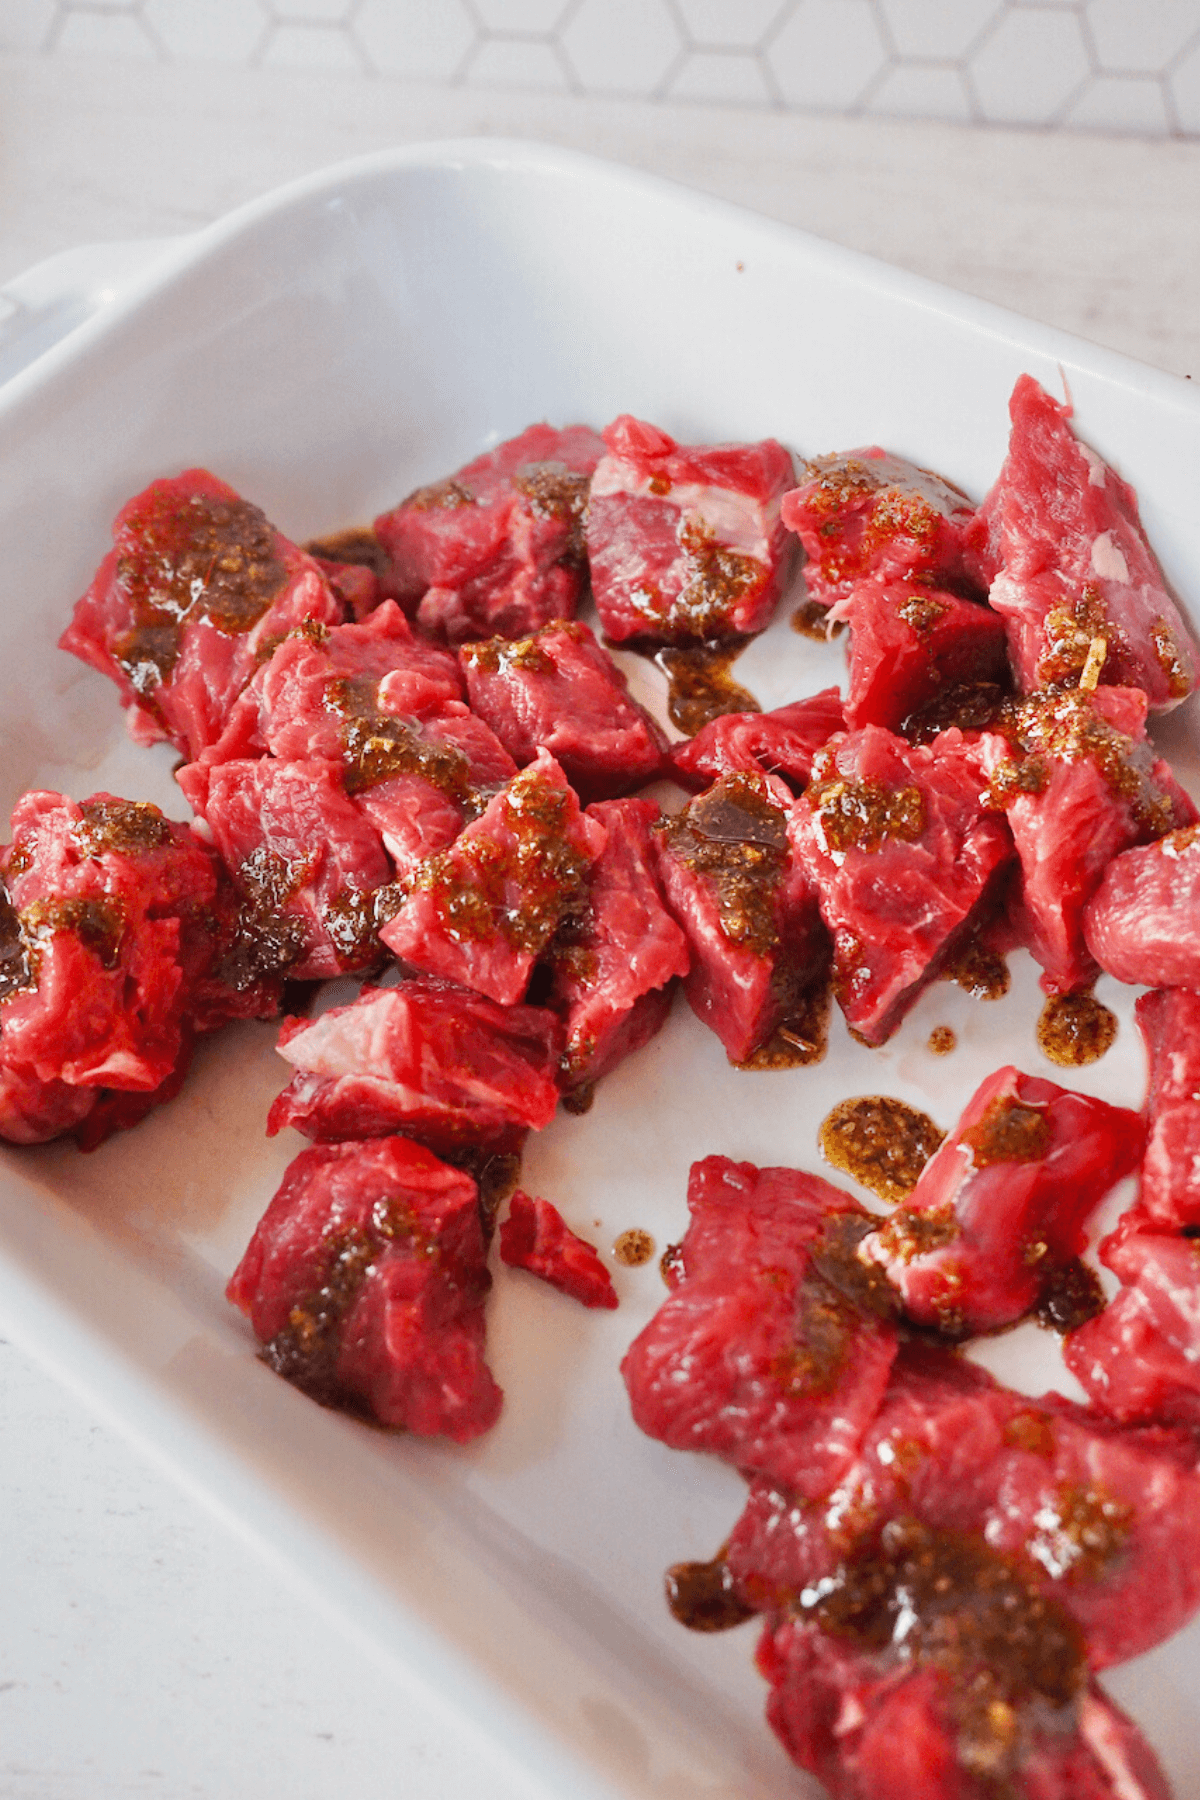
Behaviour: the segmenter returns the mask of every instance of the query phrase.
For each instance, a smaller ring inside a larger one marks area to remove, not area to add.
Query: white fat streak
[[[1079,1727],[1080,1735],[1109,1778],[1115,1800],[1147,1800],[1147,1790],[1130,1767],[1111,1714],[1092,1694],[1085,1693],[1079,1704]]]
[[[1097,535],[1091,550],[1091,567],[1094,574],[1101,579],[1108,579],[1127,583],[1129,579],[1128,565],[1123,553],[1115,542],[1111,531]]]
[[[590,487],[590,498],[623,495],[656,500],[679,509],[685,522],[700,525],[724,547],[762,562],[769,561],[770,540],[779,516],[781,497],[777,495],[764,503],[737,491],[695,483],[675,483],[665,495],[655,492],[651,484],[658,477],[653,473],[641,476],[632,465],[617,458],[607,458],[599,465]]]
[[[1101,458],[1086,445],[1080,444],[1079,448],[1088,466],[1089,472],[1089,485],[1104,487],[1106,483],[1107,466]]]

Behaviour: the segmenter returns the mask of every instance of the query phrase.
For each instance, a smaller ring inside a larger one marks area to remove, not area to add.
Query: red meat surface
[[[1136,1003],[1135,1016],[1145,1044],[1150,1069],[1146,1111],[1149,1129],[1136,1213],[1139,1220],[1158,1230],[1178,1230],[1200,1224],[1200,994],[1180,988],[1143,994]]]
[[[459,651],[471,707],[489,726],[520,767],[529,764],[543,747],[553,755],[578,793],[585,799],[604,799],[623,794],[655,778],[661,771],[668,740],[650,715],[629,696],[627,679],[584,623],[557,620],[529,637],[513,641],[497,638],[465,646]]]
[[[341,621],[342,609],[315,561],[270,526],[262,512],[205,470],[192,469],[175,478],[157,481],[126,504],[113,523],[114,545],[76,609],[59,644],[117,682],[131,735],[141,744],[168,738],[191,761],[220,737],[234,703],[273,641],[307,619],[328,627]]]
[[[422,629],[453,644],[493,636],[523,637],[554,619],[570,619],[574,614],[587,572],[582,527],[591,476],[605,448],[594,432],[581,425],[559,430],[540,423],[464,466],[451,477],[420,489],[375,521],[375,531],[389,558],[386,583],[408,612],[415,608]]]
[[[391,870],[378,832],[360,813],[343,789],[339,766],[326,761],[281,762],[269,757],[207,766],[197,762],[177,772],[181,788],[206,825],[243,901],[238,930],[247,962],[264,974],[284,971],[293,979],[315,980],[377,965],[384,957],[375,934],[378,891],[390,882]]]
[[[867,1217],[850,1197],[816,1177],[785,1169],[761,1169],[714,1155],[693,1165],[687,1190],[691,1222],[681,1245],[679,1279],[671,1294],[632,1344],[621,1366],[635,1420],[643,1431],[674,1448],[714,1452],[750,1475],[768,1475],[810,1500],[828,1491],[852,1464],[879,1406],[896,1349],[896,1331],[880,1318],[858,1312],[819,1272],[812,1258],[829,1216]]]
[[[809,782],[814,755],[846,724],[839,689],[830,687],[812,696],[765,713],[725,714],[709,722],[692,738],[672,747],[670,759],[673,774],[688,790],[698,793],[726,774],[761,772],[781,778],[798,794]]]
[[[727,774],[666,823],[655,839],[666,902],[685,932],[692,959],[684,990],[693,1011],[718,1035],[731,1062],[744,1063],[767,1048],[778,1031],[787,1034],[801,1014],[804,996],[828,968],[829,944],[806,873],[794,865],[788,841],[789,790],[779,780],[756,772]]]
[[[923,576],[942,581],[964,579],[974,569],[966,548],[975,510],[968,497],[941,477],[873,445],[848,452],[819,457],[806,464],[801,485],[784,496],[782,517],[786,526],[799,537],[808,556],[804,575],[811,598],[827,606],[846,597],[858,583],[872,578],[891,583]]]
[[[328,1010],[311,1020],[293,1019],[284,1026],[277,1048],[296,1072],[270,1110],[269,1134],[291,1125],[318,1142],[375,1137],[400,1130],[439,1149],[519,1140],[528,1128],[542,1129],[554,1115],[558,1097],[556,1077],[562,1029],[552,1012],[529,1006],[502,1007],[478,995],[416,978],[388,988],[367,988],[353,1003]]]
[[[588,1308],[615,1308],[620,1304],[611,1277],[593,1246],[571,1231],[556,1208],[549,1202],[517,1190],[511,1198],[508,1215],[501,1223],[499,1232],[501,1260],[509,1266],[525,1269]]]
[[[561,922],[583,897],[590,868],[604,847],[604,826],[583,813],[559,766],[545,750],[490,801],[482,815],[466,827],[451,847],[427,860],[418,869],[396,915],[379,933],[384,944],[419,971],[463,984],[505,1005],[522,1000],[534,965]]]
[[[1139,1163],[1146,1132],[1140,1115],[1025,1074],[1009,1066],[988,1077],[968,1103],[958,1125],[926,1165],[908,1198],[860,1245],[859,1256],[880,1265],[902,1298],[905,1315],[913,1322],[958,1337],[993,1331],[1016,1321],[1033,1308],[1085,1246],[1084,1222],[1103,1196]]]
[[[1071,407],[1054,401],[1029,374],[1020,376],[1009,401],[1012,426],[1008,455],[997,481],[981,507],[975,535],[981,557],[994,574],[989,601],[1007,621],[1011,661],[1020,686],[1027,692],[1053,683],[1077,683],[1096,639],[1103,639],[1102,682],[1143,689],[1154,712],[1173,707],[1193,689],[1200,651],[1182,618],[1144,535],[1134,490],[1071,433]]]
[[[57,1079],[43,1081],[27,1069],[11,1066],[0,1058],[0,1139],[13,1144],[24,1145],[44,1143],[70,1132],[82,1125],[97,1103],[97,1088],[72,1085]]]
[[[1190,1236],[1130,1229],[1126,1225],[1101,1245],[1101,1259],[1121,1278],[1121,1289],[1104,1311],[1071,1334],[1064,1347],[1064,1359],[1097,1407],[1121,1422],[1159,1422],[1200,1428],[1200,1244]]]
[[[756,1483],[728,1543],[728,1566],[737,1588],[759,1611],[791,1606],[807,1592],[833,1589],[842,1570],[877,1557],[886,1525],[911,1520],[928,1531],[962,1534],[1012,1562],[1075,1623],[1092,1669],[1101,1670],[1145,1651],[1177,1631],[1200,1605],[1200,1478],[1192,1437],[1176,1428],[1123,1427],[1054,1394],[1035,1401],[1000,1386],[985,1371],[945,1351],[909,1343],[896,1358],[887,1392],[869,1424],[854,1462],[814,1503],[812,1486],[767,1479]]]
[[[603,432],[607,450],[593,477],[587,515],[586,542],[594,598],[607,636],[617,642],[636,639],[684,644],[760,631],[768,624],[790,571],[791,545],[780,519],[780,500],[794,478],[791,455],[773,438],[753,444],[683,446],[654,426],[623,414]]]
[[[488,794],[511,778],[517,767],[490,729],[462,703],[463,686],[455,658],[416,636],[394,602],[387,601],[364,622],[319,633],[300,631],[285,639],[237,703],[223,738],[200,762],[212,764],[269,751],[277,760],[293,762],[324,760],[340,765],[342,785],[358,811],[378,830],[400,876],[409,875],[418,863],[451,843]]]
[[[9,1091],[15,1118],[24,1110],[29,1130],[69,1105],[56,1085],[153,1090],[171,1073],[180,1056],[191,981],[206,972],[216,946],[209,929],[220,882],[217,861],[188,826],[167,821],[156,807],[100,793],[79,804],[54,793],[34,792],[23,797],[12,814],[13,842],[0,861],[0,1065],[15,1073]],[[39,1100],[28,1082],[52,1084]]]
[[[988,912],[1012,853],[1012,841],[1002,818],[986,809],[971,750],[958,729],[943,732],[928,746],[911,745],[878,726],[834,738],[814,763],[812,784],[791,810],[789,832],[798,866],[817,893],[821,916],[833,937],[835,990],[849,1025],[870,1044],[884,1043],[922,990]]]
[[[1109,686],[1090,693],[1078,689],[1050,688],[1006,708],[996,729],[982,735],[979,746],[981,767],[991,776],[990,798],[1005,811],[1022,866],[1017,931],[1043,969],[1042,985],[1048,992],[1069,991],[1091,982],[1099,971],[1084,936],[1084,910],[1114,855],[1195,821],[1195,807],[1145,738],[1145,697],[1140,691]]]
[[[1152,987],[1200,988],[1200,826],[1187,826],[1148,844],[1126,850],[1109,863],[1082,917],[1086,946],[1101,968],[1124,982]]]
[[[899,732],[912,715],[920,713],[951,686],[974,686],[1007,678],[1006,635],[1003,620],[988,607],[941,589],[909,582],[875,581],[861,583],[832,610],[850,626],[845,723],[851,731],[872,723]]]
[[[598,1080],[656,1033],[666,1021],[672,998],[670,983],[688,973],[690,958],[684,934],[663,905],[649,829],[660,813],[652,801],[630,798],[594,803],[587,815],[604,825],[605,846],[591,870],[582,904],[562,922],[548,950],[554,977],[550,1002],[564,1011],[566,1036],[560,1081],[570,1091]]]
[[[1063,1632],[1060,1658],[1012,1655],[1010,1602],[1021,1595],[1021,1583],[996,1562],[992,1588],[972,1594],[929,1595],[921,1537],[910,1529],[908,1558],[899,1543],[888,1572],[841,1632],[825,1630],[804,1615],[779,1617],[769,1624],[758,1651],[758,1667],[772,1686],[767,1717],[793,1760],[819,1777],[834,1800],[993,1800],[999,1794],[1030,1800],[1170,1800],[1170,1790],[1153,1754],[1133,1723],[1093,1683],[1080,1680]],[[997,1648],[1007,1657],[1000,1671],[986,1659]],[[1046,1645],[1046,1620],[1039,1618],[1037,1644]],[[926,1603],[914,1619],[914,1594]]]
[[[401,1136],[368,1143],[351,1143],[307,1149],[292,1162],[227,1289],[227,1297],[248,1316],[270,1366],[324,1403],[363,1409],[384,1425],[465,1443],[492,1427],[503,1399],[485,1361],[483,1302],[490,1287],[475,1182]]]

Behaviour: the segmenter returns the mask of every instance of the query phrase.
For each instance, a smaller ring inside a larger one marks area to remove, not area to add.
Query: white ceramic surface
[[[562,153],[479,141],[370,159],[300,185],[176,246],[0,395],[0,577],[7,630],[0,684],[0,759],[9,801],[32,784],[143,795],[185,812],[170,783],[170,754],[140,752],[125,740],[110,687],[54,650],[55,636],[103,550],[115,507],[153,475],[205,461],[300,538],[358,520],[535,418],[604,420],[631,409],[686,437],[780,436],[802,454],[879,440],[982,493],[1004,453],[1007,393],[1021,368],[1072,389],[1081,431],[1139,487],[1150,535],[1185,600],[1200,586],[1200,531],[1193,504],[1200,408],[1183,383],[712,202]],[[427,1692],[455,1732],[481,1732],[550,1793],[676,1797],[781,1796],[803,1786],[764,1730],[749,1633],[695,1640],[669,1621],[659,1595],[664,1565],[716,1549],[740,1501],[730,1472],[643,1441],[629,1422],[616,1369],[622,1349],[663,1295],[654,1266],[618,1273],[622,1307],[601,1320],[502,1270],[489,1321],[494,1365],[509,1398],[498,1430],[468,1452],[387,1437],[315,1408],[265,1372],[220,1290],[298,1139],[263,1140],[262,1118],[284,1075],[264,1027],[206,1046],[184,1096],[141,1128],[86,1159],[63,1146],[7,1155],[0,1197],[0,1311],[8,1329],[127,1429]],[[683,1007],[660,1039],[610,1078],[584,1119],[561,1118],[529,1148],[524,1179],[601,1245],[636,1224],[665,1245],[682,1230],[687,1163],[706,1151],[814,1166],[816,1125],[837,1097],[882,1089],[924,1105],[945,1127],[982,1075],[1006,1058],[1036,1069],[1034,972],[1017,958],[1013,994],[990,1006],[937,986],[882,1053],[862,1050],[836,1025],[828,1059],[817,1069],[757,1077],[734,1071]],[[1197,1631],[1111,1678],[1164,1757],[1183,1800],[1200,1796],[1192,1742]],[[795,637],[783,621],[742,659],[741,676],[768,706],[836,679],[839,653]],[[1111,993],[1124,1022],[1118,1047],[1077,1084],[1116,1101],[1140,1095],[1144,1073],[1125,994]],[[988,1362],[1033,1391],[1057,1379],[1050,1341],[1026,1331],[988,1348]],[[1187,714],[1161,733],[1196,785]],[[948,1061],[924,1049],[933,1023],[953,1024],[961,1046]],[[644,694],[654,677],[630,664]]]

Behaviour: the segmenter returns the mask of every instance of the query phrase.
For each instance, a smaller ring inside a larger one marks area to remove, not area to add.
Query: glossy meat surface
[[[593,1246],[570,1229],[552,1203],[517,1190],[511,1198],[508,1214],[499,1228],[500,1258],[508,1266],[524,1269],[588,1308],[614,1309],[620,1303],[610,1275]]]
[[[993,1331],[1018,1320],[1033,1308],[1085,1246],[1084,1221],[1110,1188],[1140,1162],[1145,1133],[1141,1116],[1005,1066],[987,1079],[968,1103],[958,1125],[926,1165],[910,1195],[860,1247],[859,1255],[881,1266],[900,1295],[908,1320],[959,1337]]]
[[[562,1031],[556,1016],[541,1008],[499,1005],[478,995],[426,980],[408,980],[393,988],[368,988],[350,1005],[332,1008],[312,1020],[296,1019],[285,1025],[277,1048],[296,1072],[271,1109],[267,1130],[273,1133],[290,1124],[318,1142],[374,1137],[401,1130],[438,1148],[519,1141],[526,1129],[544,1127],[554,1115],[558,1097],[557,1076]]]
[[[684,446],[654,426],[622,414],[603,433],[607,449],[593,477],[587,517],[586,539],[593,593],[606,635],[615,643],[635,639],[684,644],[760,631],[768,624],[790,571],[791,547],[780,517],[780,500],[794,478],[791,456],[778,442]]]
[[[114,547],[76,608],[59,644],[117,682],[131,735],[142,744],[167,738],[191,761],[221,736],[235,702],[273,641],[306,620],[329,627],[340,623],[343,611],[316,562],[270,526],[261,511],[204,469],[192,469],[177,477],[154,482],[119,512],[113,526]]]
[[[375,521],[375,531],[388,556],[387,584],[407,611],[415,610],[422,631],[455,644],[493,636],[525,637],[551,620],[572,618],[586,577],[582,524],[591,478],[605,446],[587,426],[572,426],[560,431],[540,423],[471,462],[446,479],[421,488]]]
[[[644,784],[659,775],[666,749],[666,738],[649,714],[632,700],[625,677],[585,623],[556,620],[531,636],[510,642],[499,638],[463,646],[459,654],[473,711],[489,726],[520,767],[529,764],[542,746],[553,755],[578,793],[587,800],[612,798]]]
[[[883,1044],[921,991],[994,902],[999,879],[1012,857],[1012,842],[1002,817],[985,808],[981,782],[969,747],[957,729],[941,733],[929,747],[912,745],[879,727],[871,726],[833,739],[814,764],[813,782],[791,810],[788,829],[797,865],[816,892],[822,918],[834,940],[835,991],[849,1025],[870,1044]]]
[[[381,1424],[466,1443],[494,1425],[503,1398],[485,1362],[483,1302],[491,1285],[474,1181],[401,1136],[305,1150],[291,1164],[226,1291],[229,1299],[248,1315],[269,1366],[326,1404],[362,1408]]]
[[[1011,659],[1020,686],[1027,692],[1056,682],[1078,683],[1094,642],[1102,640],[1101,682],[1143,689],[1153,712],[1177,705],[1194,688],[1200,652],[1171,595],[1142,529],[1134,490],[1070,431],[1071,407],[1055,401],[1029,374],[1020,376],[1010,399],[1012,429],[1007,458],[996,483],[981,507],[977,531],[981,555],[994,574],[989,601],[1007,621]]]
[[[762,1169],[714,1155],[692,1166],[688,1195],[691,1222],[682,1243],[678,1285],[635,1341],[621,1364],[634,1418],[642,1430],[674,1448],[714,1452],[748,1474],[767,1475],[814,1499],[827,1491],[852,1464],[879,1405],[896,1348],[895,1330],[878,1318],[857,1312],[820,1274],[812,1258],[828,1215],[866,1216],[852,1199],[819,1178],[784,1169]]]
[[[763,713],[725,714],[707,723],[691,738],[672,747],[670,762],[676,778],[692,792],[701,792],[725,774],[762,772],[780,778],[799,793],[810,779],[813,759],[832,735],[846,728],[840,691],[831,687],[815,695]]]
[[[870,581],[859,584],[832,611],[850,626],[845,722],[850,731],[871,723],[899,732],[909,718],[932,704],[949,687],[1004,681],[1007,677],[1006,635],[1003,620],[991,609],[943,589],[907,582]]]

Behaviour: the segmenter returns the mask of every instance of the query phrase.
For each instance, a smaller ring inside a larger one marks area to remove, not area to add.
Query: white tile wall
[[[0,49],[63,55],[301,67],[343,76],[398,77],[438,83],[716,102],[763,109],[903,116],[1152,135],[1200,135],[1200,0],[0,0]]]

